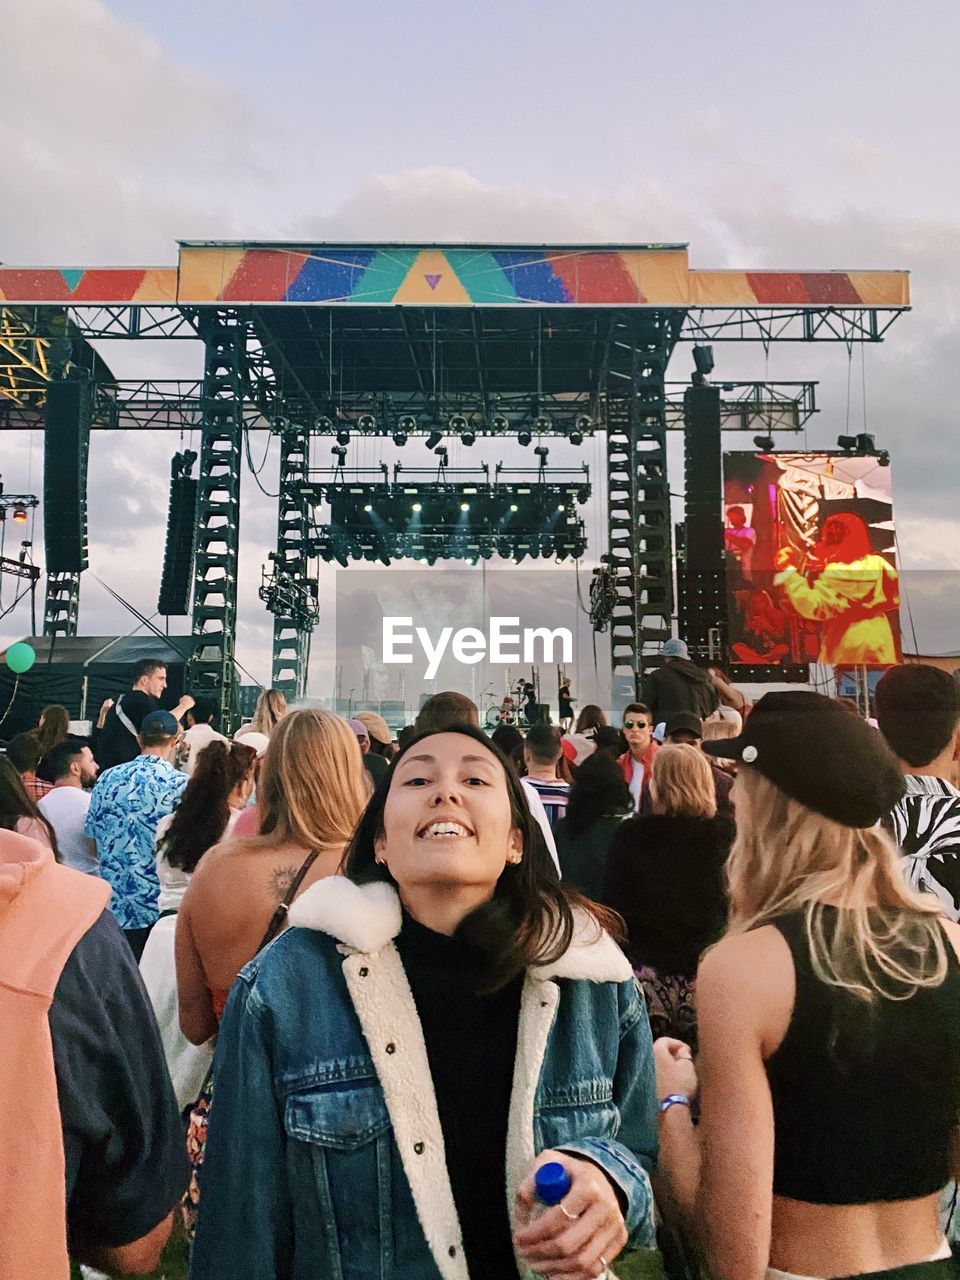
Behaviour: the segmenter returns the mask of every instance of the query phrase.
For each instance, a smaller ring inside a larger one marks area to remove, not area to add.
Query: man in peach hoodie
[[[0,1082],[0,1276],[69,1280],[71,1257],[116,1274],[145,1274],[155,1267],[170,1232],[173,1208],[186,1184],[187,1172],[179,1119],[153,1014],[130,950],[106,907],[111,889],[104,881],[57,864],[48,846],[0,828],[0,1025],[3,1029]]]

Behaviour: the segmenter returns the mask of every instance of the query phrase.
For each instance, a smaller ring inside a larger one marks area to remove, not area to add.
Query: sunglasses
[[[624,720],[624,728],[627,730],[648,728],[649,726],[648,722],[640,720],[640,721],[628,720]]]

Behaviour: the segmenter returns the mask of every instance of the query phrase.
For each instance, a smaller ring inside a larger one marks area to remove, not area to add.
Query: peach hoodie
[[[61,973],[76,944],[103,912],[111,894],[107,882],[56,864],[49,846],[0,828],[0,1021],[4,1046],[0,1058],[0,1127],[5,1139],[0,1145],[0,1276],[67,1280],[70,1270],[67,1250],[64,1146],[48,1014]]]

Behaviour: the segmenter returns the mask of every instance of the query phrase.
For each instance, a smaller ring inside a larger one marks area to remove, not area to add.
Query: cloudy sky
[[[813,447],[831,446],[839,432],[869,430],[892,452],[896,510],[918,644],[923,651],[960,649],[954,586],[960,578],[955,374],[960,267],[960,174],[955,163],[960,8],[950,0],[920,0],[909,8],[884,0],[761,6],[758,0],[678,5],[632,0],[487,0],[481,5],[435,0],[330,2],[227,0],[0,0],[0,75],[17,124],[6,131],[0,211],[0,260],[13,265],[174,264],[177,238],[688,241],[694,267],[907,268],[913,273],[913,312],[897,321],[884,344],[848,354],[843,346],[717,347],[717,373],[725,378],[820,379],[820,413],[806,435]],[[115,436],[97,432],[93,441],[90,474],[91,566],[96,573],[146,614],[154,611],[172,435]],[[271,505],[244,476],[239,657],[258,680],[269,676],[270,626],[255,593],[276,522]],[[199,373],[200,350],[156,343],[103,348],[114,371],[126,377]],[[7,490],[40,490],[42,442],[8,434],[0,439],[0,467]],[[80,629],[96,635],[126,631],[133,623],[94,581],[84,582]],[[314,693],[329,693],[330,647],[318,636]],[[0,622],[0,644],[29,631],[29,615],[20,609]],[[687,379],[690,349],[679,348],[669,376]],[[275,444],[262,478],[269,489],[276,478]],[[597,553],[600,517],[587,521]]]

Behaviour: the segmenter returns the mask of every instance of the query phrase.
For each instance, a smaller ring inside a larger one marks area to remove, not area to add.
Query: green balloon
[[[30,645],[24,642],[19,642],[10,646],[6,651],[6,664],[13,672],[19,675],[28,671],[34,664],[36,660],[36,653]]]

